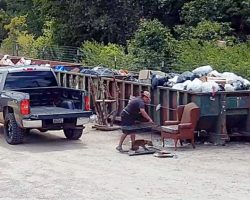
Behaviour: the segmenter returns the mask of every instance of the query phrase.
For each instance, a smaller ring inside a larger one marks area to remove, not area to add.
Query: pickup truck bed
[[[52,87],[48,88],[40,88],[18,89],[14,90],[13,93],[24,94],[29,95],[30,105],[30,115],[24,116],[20,126],[27,128],[35,128],[49,130],[56,130],[72,128],[73,127],[78,128],[83,127],[82,125],[88,121],[88,117],[91,115],[92,111],[85,111],[83,106],[84,104],[84,98],[85,94],[84,91],[76,90],[67,88],[57,87]]]
[[[75,110],[59,107],[53,107],[43,106],[39,106],[37,107],[31,107],[31,114],[29,118],[32,119],[48,119],[59,118],[63,118],[72,117],[73,114],[74,116],[75,117],[88,117],[91,112],[84,112],[83,114],[83,111],[79,109],[73,109]]]

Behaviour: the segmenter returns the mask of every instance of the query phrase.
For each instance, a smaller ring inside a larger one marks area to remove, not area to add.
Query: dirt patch
[[[250,175],[250,143],[230,143],[225,146],[202,145],[198,145],[195,150],[189,145],[179,148],[175,153],[170,146],[165,149],[176,155],[176,158],[157,158],[152,155],[147,155],[130,157],[130,156],[118,153],[115,149],[120,136],[120,131],[108,132],[104,132],[92,130],[89,125],[80,141],[69,141],[64,138],[63,132],[59,131],[53,131],[46,133],[41,133],[34,130],[26,138],[24,144],[14,146],[8,145],[5,141],[1,129],[0,140],[0,199],[57,199],[74,199],[78,200],[86,199],[90,200],[95,199],[105,200],[150,199],[152,200],[157,199],[212,199],[229,199],[250,199],[249,179]],[[152,137],[154,144],[160,146],[160,139],[159,135],[153,135]],[[151,135],[140,135],[139,138],[144,138],[151,139]],[[129,137],[125,142],[125,148],[129,149]]]

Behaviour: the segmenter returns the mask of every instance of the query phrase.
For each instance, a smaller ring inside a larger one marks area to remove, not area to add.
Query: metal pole
[[[115,70],[117,66],[117,57],[115,55],[114,59],[115,63],[114,61],[115,66]]]

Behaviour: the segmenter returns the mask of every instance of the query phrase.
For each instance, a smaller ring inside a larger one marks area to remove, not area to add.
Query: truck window
[[[9,89],[9,90],[13,89],[26,88],[47,87],[59,86],[57,84],[57,83],[56,79],[54,75],[51,71],[22,71],[20,72],[12,72],[8,73],[6,79],[4,87],[4,89]]]

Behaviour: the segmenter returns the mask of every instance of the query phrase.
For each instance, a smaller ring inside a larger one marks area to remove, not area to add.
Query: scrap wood
[[[176,156],[170,153],[166,153],[156,152],[152,155],[154,155],[154,157],[163,158],[173,158]]]
[[[147,150],[145,151],[129,151],[128,154],[130,156],[144,155],[149,154],[153,154],[156,152],[153,150]]]
[[[96,98],[97,91],[95,86],[91,77],[89,78],[90,82],[90,92],[92,97],[93,105],[94,103],[94,108],[98,118],[98,122],[102,124],[103,122],[103,117],[104,119],[103,112],[101,110],[100,104],[97,103]]]
[[[114,114],[112,116],[114,117],[110,120],[112,121],[110,123],[112,127],[113,125],[113,124],[116,118],[118,112],[119,104],[119,97],[120,91],[117,83],[115,77],[113,79],[115,86],[116,90],[115,91],[115,97],[114,97],[116,101]]]
[[[148,149],[146,150],[143,149],[135,151],[129,150],[128,153],[129,156],[144,155],[149,154],[153,154],[160,151],[161,150],[153,146],[151,147],[152,146],[146,148]]]
[[[104,80],[99,77],[98,78],[99,82],[99,87],[100,85],[99,89],[101,101],[99,101],[103,103],[101,104],[99,104],[102,109],[101,111],[103,115],[103,119],[102,117],[103,122],[102,124],[108,125],[107,116],[107,106],[105,101],[106,97],[107,96],[105,91],[107,90],[106,86],[103,81]]]
[[[109,92],[109,80],[105,85],[103,79],[102,80],[99,76],[98,79],[98,91],[96,88],[91,77],[90,78],[91,94],[93,99],[94,107],[95,108],[98,119],[98,124],[96,124],[93,128],[100,130],[106,131],[110,131],[120,129],[120,127],[116,126],[114,126],[114,122],[116,118],[118,112],[119,100],[119,88],[115,79],[115,76],[113,79],[113,83],[115,87],[114,93],[112,97],[110,93]],[[109,111],[108,109],[110,105],[113,110]],[[97,100],[96,96],[100,97]],[[109,124],[108,121],[109,119],[111,119]],[[114,102],[115,106],[112,106]]]
[[[96,124],[93,126],[91,127],[94,128],[98,130],[105,131],[112,131],[121,129],[121,127],[119,126],[114,126],[100,125]]]

